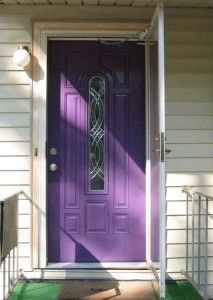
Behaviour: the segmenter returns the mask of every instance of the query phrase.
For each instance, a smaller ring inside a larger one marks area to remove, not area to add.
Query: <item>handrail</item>
[[[185,188],[182,191],[187,194],[186,217],[186,270],[181,270],[186,277],[193,285],[205,300],[211,299],[208,290],[209,285],[208,282],[208,247],[209,243],[208,238],[209,222],[208,220],[210,216],[209,209],[209,201],[213,201],[213,197],[197,191],[191,191]],[[189,214],[189,201],[192,203],[191,208],[191,214]],[[191,231],[191,243],[189,241],[189,231]],[[204,280],[201,280],[201,274],[204,273]],[[189,255],[190,251],[189,250],[190,244],[191,244],[191,255]],[[204,243],[204,252],[201,247]],[[191,219],[191,227],[189,221],[189,216]],[[189,258],[191,261],[191,267],[190,269]],[[196,247],[197,249],[197,255],[196,252]],[[203,235],[203,230],[205,232]],[[204,263],[201,262],[204,260]]]
[[[9,198],[16,196],[20,196],[22,194],[26,196],[28,199],[29,196],[22,190],[19,191],[13,194],[6,197],[0,199],[1,202],[7,200]]]
[[[207,195],[207,194],[196,191],[194,191],[192,192],[186,189],[183,189],[181,190],[185,193],[187,193],[192,196],[195,195],[199,195],[207,198],[213,200],[213,196]]]

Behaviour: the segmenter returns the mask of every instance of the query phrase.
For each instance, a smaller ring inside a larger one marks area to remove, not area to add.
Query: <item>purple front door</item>
[[[48,99],[48,143],[47,147],[48,163],[48,262],[94,262],[145,261],[145,130],[144,71],[144,47],[133,42],[128,42],[117,45],[108,45],[97,42],[51,41],[49,45]]]

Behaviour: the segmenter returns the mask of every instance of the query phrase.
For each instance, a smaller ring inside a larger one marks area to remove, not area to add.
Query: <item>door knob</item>
[[[51,163],[49,166],[49,170],[52,172],[58,171],[57,170],[57,165],[55,163]]]

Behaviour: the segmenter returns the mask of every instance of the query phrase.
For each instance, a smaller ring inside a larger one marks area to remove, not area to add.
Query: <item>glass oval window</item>
[[[104,183],[105,167],[104,163],[105,159],[105,131],[104,127],[105,119],[105,93],[106,87],[105,80],[99,76],[95,76],[90,79],[89,86],[89,116],[88,120],[89,124],[89,190],[104,190]]]

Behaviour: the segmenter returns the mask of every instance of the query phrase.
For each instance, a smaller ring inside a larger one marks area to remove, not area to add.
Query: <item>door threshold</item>
[[[124,270],[98,269],[100,270],[94,269],[49,269],[45,268],[43,269],[38,269],[23,271],[21,275],[23,279],[35,280],[40,279],[52,280],[107,280],[136,281],[134,280],[142,281],[157,280],[152,270]],[[167,280],[184,280],[186,279],[184,275],[180,273],[167,273]],[[160,274],[159,269],[157,271],[159,276]]]
[[[23,278],[28,279],[35,279],[62,280],[66,279],[75,280],[126,280],[130,281],[133,280],[145,281],[150,280],[154,280],[155,276],[151,270],[135,270],[101,269],[50,269],[44,268],[46,269],[35,269],[31,271],[22,271]]]
[[[63,262],[57,263],[53,263],[49,262],[46,268],[47,269],[96,269],[105,270],[109,269],[114,270],[146,270],[148,267],[146,262],[106,262],[100,263],[102,262],[94,263],[81,263],[67,262],[61,263]]]

